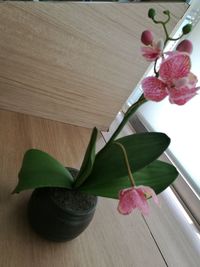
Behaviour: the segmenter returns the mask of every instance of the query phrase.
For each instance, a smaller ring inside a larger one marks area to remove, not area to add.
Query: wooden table
[[[95,216],[91,224],[85,232],[76,239],[70,242],[58,244],[46,241],[37,236],[28,225],[26,215],[26,206],[31,192],[29,191],[14,195],[10,195],[17,182],[17,176],[21,163],[24,152],[31,147],[41,149],[50,153],[64,164],[71,167],[79,168],[90,136],[91,130],[33,117],[6,111],[0,111],[0,121],[1,125],[0,138],[0,179],[1,183],[0,188],[0,266],[3,267],[47,267],[59,267],[63,266],[72,267],[107,267],[116,266],[120,267],[143,266],[161,267],[166,265],[159,251],[143,218],[139,213],[125,217],[119,214],[116,209],[117,205],[117,201],[108,199],[100,198]],[[98,147],[102,146],[104,142],[101,136],[98,141]]]
[[[34,233],[27,222],[26,213],[26,208],[31,192],[29,191],[14,195],[10,195],[17,182],[17,174],[19,170],[24,152],[30,148],[38,148],[48,152],[67,166],[79,168],[90,136],[91,130],[48,120],[1,110],[0,115],[1,128],[0,133],[0,202],[0,267],[124,267],[162,267],[166,266],[177,267],[197,267],[200,256],[197,240],[196,231],[193,236],[184,224],[184,220],[177,211],[172,211],[169,203],[165,196],[160,195],[161,209],[152,204],[151,211],[149,218],[144,218],[137,212],[128,216],[121,215],[116,211],[117,201],[99,197],[98,207],[91,225],[79,237],[72,241],[64,243],[54,243],[42,239]],[[99,150],[104,144],[104,139],[100,134],[97,144]],[[126,130],[126,134],[130,134],[130,130]]]

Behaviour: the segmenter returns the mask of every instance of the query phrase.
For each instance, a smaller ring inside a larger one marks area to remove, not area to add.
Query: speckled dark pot
[[[60,188],[40,188],[33,191],[28,206],[28,218],[31,225],[34,230],[41,236],[46,239],[59,242],[71,240],[75,238],[84,231],[91,221],[95,212],[97,201],[97,196],[89,196],[83,193],[76,191]]]

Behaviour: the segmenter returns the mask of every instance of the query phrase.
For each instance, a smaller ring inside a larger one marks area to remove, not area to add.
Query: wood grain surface
[[[142,216],[137,212],[129,216],[122,216],[116,211],[117,201],[103,198],[99,198],[98,207],[92,222],[85,232],[76,239],[70,242],[60,244],[46,241],[37,236],[30,228],[27,222],[26,213],[26,205],[31,193],[30,191],[20,193],[15,195],[10,195],[17,182],[17,176],[21,163],[24,152],[31,147],[42,149],[50,153],[64,164],[71,167],[79,168],[88,142],[91,131],[88,129],[72,126],[61,123],[6,111],[0,111],[0,122],[1,126],[0,135],[0,239],[0,267],[54,267],[141,267],[145,266],[154,267],[165,267],[166,265]],[[104,141],[101,137],[98,141],[98,149],[104,145]]]
[[[200,232],[195,226],[191,219],[187,214],[183,207],[178,201],[173,193],[170,188],[169,188],[159,195],[160,209],[157,209],[154,205],[150,203],[151,207],[151,212],[150,216],[145,218],[151,232],[155,239],[159,247],[161,252],[167,263],[171,267],[198,267],[200,258]]]
[[[151,3],[129,4],[105,3],[100,4],[94,3],[65,3],[11,2],[7,1],[0,4],[0,108],[33,115],[54,120],[87,127],[96,126],[101,129],[107,129],[143,74],[148,64],[140,55],[140,33],[147,28],[154,31],[156,40],[164,36],[162,27],[155,26],[147,16],[148,9],[153,6],[160,15],[164,9],[172,10],[172,17],[168,27],[170,32],[186,10],[187,5],[183,3]]]

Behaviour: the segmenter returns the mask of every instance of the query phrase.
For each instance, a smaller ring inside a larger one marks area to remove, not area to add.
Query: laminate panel
[[[185,12],[187,5],[183,3],[160,3],[121,4],[113,3],[75,3],[13,2],[7,1],[0,4],[0,108],[19,112],[90,128],[96,126],[100,129],[106,130],[142,76],[148,65],[140,54],[140,36],[142,31],[148,28],[154,31],[156,40],[163,37],[162,27],[155,26],[147,16],[148,9],[153,6],[161,17],[163,10],[168,9],[172,11],[171,21],[168,26],[170,32]]]
[[[151,204],[151,212],[150,216],[145,219],[159,247],[161,252],[167,263],[169,267],[195,267],[199,266],[200,254],[200,233],[183,207],[171,190],[169,188],[159,195],[160,210],[154,206],[156,205]]]

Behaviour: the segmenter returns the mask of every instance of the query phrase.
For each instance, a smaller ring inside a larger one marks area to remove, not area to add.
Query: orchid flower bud
[[[186,39],[184,40],[178,44],[178,46],[176,48],[177,51],[182,52],[186,52],[190,54],[192,53],[193,47],[192,42]]]
[[[153,41],[153,33],[151,31],[147,30],[145,32],[144,30],[141,36],[141,42],[145,45],[151,45]]]
[[[189,31],[190,33],[192,29],[192,25],[190,24],[186,24],[182,29],[183,34],[185,35],[189,33]]]
[[[148,17],[152,19],[154,19],[154,18],[156,14],[156,13],[155,9],[151,8],[152,9],[149,9],[148,13]]]

